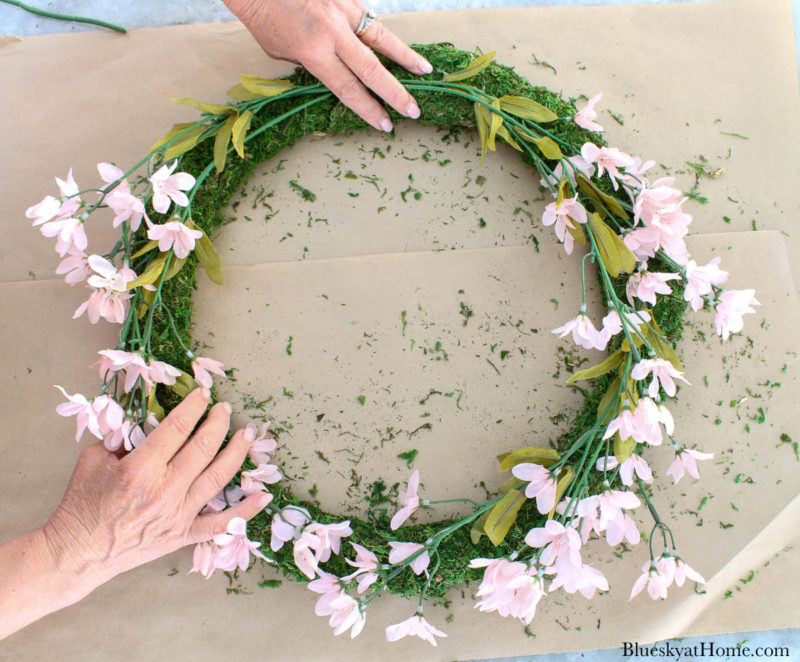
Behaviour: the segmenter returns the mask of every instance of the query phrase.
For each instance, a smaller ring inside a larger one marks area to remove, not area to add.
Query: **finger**
[[[389,132],[392,130],[392,124],[387,113],[381,106],[367,91],[345,64],[338,57],[328,57],[317,59],[306,59],[303,64],[309,72],[317,78],[337,96],[341,102],[378,130]]]
[[[420,75],[431,73],[433,68],[427,59],[417,53],[407,45],[379,21],[374,21],[359,39],[366,45],[384,55],[410,72]]]
[[[196,514],[213,499],[226,486],[241,467],[254,437],[254,431],[251,426],[235,433],[230,441],[216,456],[211,463],[193,482],[186,495],[186,507]]]
[[[210,392],[206,389],[198,389],[193,391],[179,404],[168,415],[158,426],[128,457],[132,457],[150,454],[156,457],[165,464],[170,460],[181,447],[192,432],[198,421],[207,408],[210,396]]]
[[[225,437],[230,425],[231,405],[226,402],[218,403],[211,408],[204,422],[169,462],[169,467],[183,484],[189,485],[204,471],[217,453]]]
[[[220,513],[200,515],[194,521],[187,535],[187,544],[194,544],[210,540],[214,536],[226,532],[229,521],[236,516],[249,521],[265,508],[271,500],[272,496],[266,493],[259,493],[251,495],[238,504]]]
[[[414,119],[418,118],[420,113],[418,105],[410,94],[400,83],[380,62],[373,52],[352,33],[347,33],[337,42],[337,53],[346,66],[366,85],[398,112]]]

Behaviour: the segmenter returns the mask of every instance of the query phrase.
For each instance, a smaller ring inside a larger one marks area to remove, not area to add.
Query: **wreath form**
[[[685,199],[669,177],[650,183],[643,174],[650,165],[606,145],[597,133],[595,97],[582,109],[492,61],[494,53],[476,56],[445,43],[414,47],[433,64],[434,73],[414,79],[391,62],[384,63],[415,96],[422,111],[419,121],[455,132],[478,128],[483,158],[499,137],[519,152],[556,199],[546,209],[542,223],[553,226],[568,253],[576,242],[588,246],[580,269],[585,302],[577,317],[555,331],[586,348],[609,349],[605,361],[572,375],[568,381],[590,380],[583,405],[555,448],[525,447],[499,456],[500,470],[513,472],[491,501],[471,504],[473,511],[463,518],[403,526],[416,509],[438,503],[420,499],[418,471],[398,497],[403,507],[389,520],[384,493],[374,495],[368,520],[340,518],[294,496],[269,458],[278,445],[263,426],[260,435],[251,427],[252,449],[240,475],[203,510],[220,511],[252,492],[270,492],[272,502],[246,526],[235,517],[226,533],[196,547],[193,571],[247,569],[253,553],[320,594],[316,613],[329,616],[336,635],[348,629],[354,637],[364,625],[366,606],[384,591],[420,598],[416,615],[385,630],[389,641],[412,634],[434,643],[443,634],[421,616],[424,599],[444,600],[445,591],[462,582],[482,579],[477,608],[514,616],[529,626],[541,596],[559,587],[591,597],[609,586],[600,572],[581,561],[580,550],[593,530],[610,544],[639,541],[639,533],[628,511],[641,503],[629,488],[634,481],[655,522],[649,536],[650,556],[631,596],[646,588],[652,598],[666,597],[668,585],[704,579],[679,558],[670,528],[660,519],[645,485],[653,478],[638,451],[672,436],[673,422],[661,399],[675,394],[682,367],[673,346],[681,336],[685,309],[715,308],[717,332],[725,339],[742,328],[741,316],[758,304],[751,290],[722,290],[727,274],[718,268],[719,257],[702,267],[692,261],[682,240],[691,217],[679,208]],[[214,282],[224,284],[220,261],[208,237],[226,221],[222,211],[256,166],[310,133],[349,133],[369,127],[299,67],[290,79],[271,81],[248,75],[228,93],[238,102],[224,107],[187,98],[174,99],[204,113],[199,123],[177,125],[128,173],[106,163],[97,166],[106,184],[93,206],[83,201],[70,172],[59,200],[49,196],[26,213],[46,236],[58,237],[57,250],[65,258],[58,270],[71,285],[87,279],[93,295],[75,313],[123,324],[118,348],[100,352],[101,395],[91,400],[75,393],[57,411],[78,417],[78,440],[85,426],[111,449],[131,450],[193,387],[213,385],[211,373],[224,375],[221,364],[190,351],[191,298],[199,261]],[[87,243],[83,225],[91,211],[111,207],[123,235],[109,254],[86,256]],[[598,331],[586,315],[585,261],[594,261],[609,313]],[[697,478],[696,460],[711,457],[673,441],[677,457],[668,472],[676,482],[687,472]],[[356,558],[347,560],[341,541],[351,542]],[[657,531],[664,551],[653,548]],[[257,547],[272,547],[269,560]],[[132,178],[144,166],[148,176]]]

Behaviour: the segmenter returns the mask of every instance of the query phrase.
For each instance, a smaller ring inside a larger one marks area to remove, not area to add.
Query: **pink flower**
[[[682,203],[683,195],[681,191],[670,186],[675,181],[674,177],[665,177],[655,181],[651,187],[645,188],[637,195],[634,204],[634,225],[641,220],[648,224],[663,210]]]
[[[646,397],[641,399],[633,413],[627,406],[616,418],[611,421],[602,439],[611,438],[617,431],[623,440],[632,438],[639,443],[649,443],[653,445],[661,444],[663,437],[661,427],[662,423],[668,434],[672,434],[674,430],[674,422],[671,415],[667,409],[661,405],[657,405],[652,399]]]
[[[574,116],[574,122],[581,127],[591,131],[599,132],[603,132],[603,127],[594,121],[597,117],[597,113],[594,109],[595,104],[601,99],[603,93],[598,93],[588,101],[588,103]]]
[[[319,538],[306,530],[299,537],[294,543],[293,550],[293,556],[296,567],[302,571],[309,579],[314,579],[318,570],[318,562],[316,556],[312,551],[312,547],[318,547],[320,543]]]
[[[357,569],[355,572],[343,578],[343,581],[349,581],[355,578],[358,584],[358,593],[363,593],[371,585],[379,579],[379,575],[374,571],[378,568],[378,563],[376,555],[359,544],[350,542],[351,546],[355,549],[357,555],[354,562],[349,559],[345,559],[346,563]]]
[[[306,528],[306,532],[313,534],[317,537],[317,541],[311,541],[310,545],[316,552],[315,557],[318,562],[325,562],[329,560],[332,552],[338,555],[340,550],[340,543],[342,538],[350,536],[353,532],[349,524],[349,519],[342,522],[329,524],[324,525],[316,522],[311,524]]]
[[[576,530],[580,529],[581,540],[584,545],[587,542],[592,531],[601,533],[604,525],[601,521],[597,511],[598,503],[598,495],[592,495],[582,499],[575,504],[573,499],[563,499],[556,507],[556,512],[562,515],[566,515],[569,511],[569,516],[573,518],[569,523],[569,527]]]
[[[284,508],[280,513],[273,514],[271,529],[271,541],[270,546],[272,550],[276,552],[281,549],[284,543],[299,537],[302,527],[310,520],[310,516],[307,510],[300,507],[293,506]]]
[[[602,319],[602,330],[599,332],[603,337],[605,344],[613,336],[622,331],[623,327],[622,319],[616,310],[612,310]],[[632,311],[630,312],[623,312],[623,317],[628,327],[638,327],[642,324],[650,321],[650,314],[645,311]]]
[[[123,177],[123,171],[110,163],[98,163],[97,167],[103,181],[110,184],[116,181],[122,180],[113,190],[106,194],[104,201],[106,205],[114,211],[115,217],[113,221],[113,227],[117,227],[125,221],[130,220],[131,230],[136,231],[140,226],[142,218],[146,216],[144,205],[141,199],[132,194],[128,183]]]
[[[191,189],[195,184],[195,177],[185,172],[180,172],[172,174],[178,164],[176,159],[171,166],[164,165],[148,179],[152,185],[153,190],[152,203],[154,210],[162,214],[168,211],[171,199],[177,205],[186,207],[189,202],[187,197],[183,191]]]
[[[539,464],[531,463],[519,463],[512,468],[512,474],[521,480],[528,481],[525,491],[526,498],[536,499],[537,510],[542,514],[548,514],[552,509],[555,503],[556,493],[556,481],[548,470]]]
[[[420,614],[416,614],[402,622],[392,625],[386,627],[386,636],[388,641],[392,642],[407,636],[416,636],[428,642],[434,646],[438,645],[434,636],[443,637],[447,637],[447,634],[439,630],[428,622]]]
[[[727,340],[730,334],[740,332],[743,327],[743,314],[756,313],[752,306],[761,304],[755,298],[753,289],[746,290],[729,290],[722,292],[719,296],[715,311],[715,323],[716,331],[721,337],[723,341]]]
[[[55,219],[65,219],[74,215],[83,203],[78,196],[79,188],[73,177],[72,170],[70,168],[66,181],[55,178],[61,192],[61,199],[57,199],[51,196],[47,196],[40,202],[26,210],[26,217],[35,221],[31,224],[35,227]]]
[[[162,224],[150,225],[147,235],[150,240],[159,241],[158,246],[160,251],[165,252],[172,249],[175,255],[178,259],[185,259],[188,255],[195,247],[195,241],[203,236],[203,232],[199,230],[194,230],[179,221],[172,221]]]
[[[40,230],[43,236],[51,238],[57,236],[56,251],[61,257],[65,256],[73,247],[83,252],[88,246],[88,241],[82,219],[68,217],[52,220],[40,226]]]
[[[634,471],[641,480],[646,483],[652,483],[653,478],[652,473],[647,463],[643,458],[636,454],[632,454],[629,458],[623,462],[620,468],[620,477],[624,485],[631,486],[633,482],[633,475]],[[604,459],[602,457],[597,463],[597,470],[602,471],[604,462],[607,471],[613,470],[619,464],[617,460],[614,456],[610,456]]]
[[[122,268],[118,271],[110,261],[98,255],[92,254],[87,259],[87,263],[94,273],[88,280],[88,284],[93,288],[112,290],[116,292],[122,292],[127,290],[127,283],[137,278],[135,272],[126,266]]]
[[[89,429],[90,433],[99,439],[104,438],[100,430],[96,411],[90,402],[81,394],[70,395],[59,385],[54,386],[61,391],[68,401],[57,406],[56,410],[59,415],[67,417],[70,416],[76,416],[77,430],[76,437],[76,441],[79,441],[85,429]]]
[[[672,291],[670,287],[666,285],[666,282],[680,279],[679,274],[669,273],[657,273],[645,272],[635,274],[630,277],[626,288],[626,292],[628,300],[633,306],[634,302],[632,298],[636,297],[643,301],[656,305],[656,294],[662,294],[666,295],[671,294]]]
[[[550,203],[546,208],[542,218],[543,225],[548,226],[555,224],[555,232],[557,237],[564,245],[565,250],[567,254],[571,254],[574,246],[574,240],[568,229],[575,229],[574,221],[579,223],[586,224],[588,219],[585,208],[579,203],[577,197],[563,199],[559,206],[554,202]]]
[[[592,598],[598,590],[606,592],[609,588],[608,581],[600,571],[588,565],[582,563],[577,566],[562,561],[555,564],[556,575],[550,586],[550,592],[562,587],[568,593],[572,594],[579,590],[588,600]]]
[[[73,285],[83,281],[93,272],[88,264],[87,257],[84,251],[72,246],[67,252],[67,256],[61,261],[56,269],[56,274],[61,275],[66,274],[65,281],[68,284]]]
[[[257,465],[256,469],[242,472],[241,486],[247,495],[258,492],[267,491],[266,484],[273,484],[281,480],[283,476],[277,466],[273,464],[262,463]]]
[[[145,384],[152,384],[149,375],[149,368],[140,354],[121,350],[102,350],[98,352],[103,358],[99,362],[99,377],[105,381],[110,378],[108,373],[124,371],[123,391],[130,392],[135,386],[140,377]]]
[[[668,396],[674,397],[676,393],[676,386],[673,380],[673,377],[681,380],[688,384],[688,381],[683,377],[682,373],[675,369],[669,361],[662,359],[643,359],[634,366],[631,372],[631,378],[635,380],[641,380],[646,379],[651,373],[653,378],[648,388],[648,394],[652,399],[658,395],[659,387],[663,388]]]
[[[225,571],[232,571],[237,567],[242,570],[246,570],[249,566],[251,554],[269,562],[273,562],[264,555],[257,549],[262,543],[251,541],[247,538],[246,521],[240,517],[232,517],[228,524],[226,533],[215,535],[213,539],[214,543],[218,548],[214,558],[214,566]]]
[[[568,321],[565,325],[553,330],[553,333],[560,334],[559,337],[563,337],[571,332],[574,340],[578,345],[586,349],[594,348],[602,350],[606,348],[607,340],[603,333],[597,330],[583,311],[575,319]]]
[[[355,638],[364,627],[366,616],[362,611],[358,602],[348,595],[340,587],[336,586],[325,591],[317,602],[315,609],[315,613],[320,616],[330,616],[329,625],[334,628],[334,635],[337,636],[351,628],[351,638]],[[324,580],[330,585],[331,579]],[[317,581],[309,583],[309,588]],[[324,589],[324,584],[318,591]]]
[[[638,578],[633,587],[629,599],[631,600],[647,586],[647,591],[652,600],[660,599],[666,599],[667,595],[667,590],[674,580],[676,566],[674,557],[670,556],[662,556],[657,559],[647,562],[642,566],[643,574]]]
[[[33,220],[32,226],[34,227],[50,221],[60,214],[62,206],[62,201],[53,197],[48,195],[38,203],[28,208],[25,213],[26,217]],[[67,217],[72,214],[66,214]]]
[[[138,446],[146,439],[147,435],[155,429],[159,424],[159,422],[151,412],[145,421],[136,426],[131,429],[129,438],[125,440],[125,450],[129,451]]]
[[[629,514],[620,512],[617,516],[611,519],[606,522],[606,541],[612,547],[617,545],[626,540],[631,544],[638,544],[640,540],[640,533],[633,518]]]
[[[660,246],[660,235],[655,229],[644,227],[640,227],[623,235],[623,241],[626,245],[634,254],[637,260],[641,262],[653,257]]]
[[[552,176],[547,176],[539,181],[544,189],[549,185],[555,188],[564,177],[565,173],[569,180],[575,182],[575,172],[576,170],[582,174],[587,178],[591,178],[594,174],[595,169],[593,165],[580,156],[576,156],[566,157],[563,161],[558,163],[552,172]],[[565,161],[566,169],[562,165]]]
[[[172,385],[176,383],[177,377],[181,374],[180,370],[162,361],[151,361],[148,365],[148,371],[150,380],[155,383],[162,383],[168,385]]]
[[[651,160],[644,162],[637,156],[633,156],[633,163],[625,168],[625,174],[621,175],[618,179],[625,184],[633,203],[635,199],[630,189],[640,189],[650,184],[644,173],[655,165],[655,161]]]
[[[598,147],[592,143],[586,142],[581,149],[581,155],[588,163],[597,163],[598,175],[602,176],[606,170],[615,190],[619,188],[617,180],[621,175],[618,169],[633,165],[633,160],[631,156],[613,147]]]
[[[711,459],[714,455],[711,453],[706,453],[691,449],[684,448],[677,451],[675,459],[668,469],[666,473],[673,477],[675,485],[687,472],[696,479],[699,479],[699,472],[695,461]]]
[[[120,405],[114,399],[107,395],[100,395],[93,400],[92,406],[97,415],[98,427],[103,437],[104,437],[117,430],[122,426],[124,418],[124,411]]]
[[[211,388],[213,384],[213,379],[210,372],[224,377],[225,373],[222,369],[223,364],[213,359],[200,357],[190,357],[193,359],[191,363],[195,379],[200,385],[206,388]]]
[[[401,526],[419,507],[419,498],[417,494],[420,478],[418,470],[414,470],[408,482],[406,491],[399,493],[398,498],[403,507],[392,517],[390,526],[391,530],[395,530]]]
[[[255,465],[269,463],[271,454],[274,453],[277,447],[277,442],[272,438],[267,436],[270,423],[268,422],[262,424],[260,432],[258,432],[255,425],[251,423],[247,426],[248,433],[252,435],[252,439],[248,453],[250,458]]]
[[[213,542],[202,542],[195,546],[193,554],[193,565],[189,573],[199,572],[208,578],[212,575],[215,569],[215,557],[217,548]]]
[[[719,268],[721,257],[715,257],[703,266],[698,266],[694,260],[689,260],[685,267],[686,278],[687,282],[684,292],[684,299],[689,302],[695,312],[704,307],[703,296],[713,293],[713,287],[721,285],[727,281],[729,273]]]
[[[201,510],[201,514],[221,512],[227,508],[237,505],[246,495],[239,486],[233,485],[227,486],[217,495]]]
[[[77,319],[86,311],[91,324],[95,324],[102,318],[109,322],[120,324],[124,322],[127,311],[126,303],[133,295],[129,293],[123,293],[110,290],[96,289],[90,296],[74,313],[73,319]]]
[[[391,549],[388,560],[390,564],[399,564],[418,552],[425,549],[425,546],[420,544],[403,542],[389,542]],[[418,575],[425,571],[430,563],[430,559],[427,551],[424,552],[418,556],[409,564],[414,573]]]
[[[607,522],[620,516],[623,510],[627,510],[635,508],[641,505],[640,501],[633,492],[625,490],[613,490],[608,488],[598,495],[597,504],[600,508],[601,518],[602,522]]]
[[[476,596],[482,598],[474,607],[483,612],[498,612],[502,617],[513,616],[528,625],[532,621],[539,601],[544,594],[544,588],[539,574],[535,566],[527,567],[525,563],[509,561],[505,559],[489,559],[480,558],[472,560],[469,564],[471,568],[485,567],[484,576]]]
[[[535,548],[543,547],[540,556],[540,565],[545,566],[551,566],[557,559],[562,559],[579,568],[582,564],[580,550],[582,544],[580,536],[575,529],[566,527],[562,524],[551,519],[546,522],[544,527],[534,528],[529,531],[525,538],[526,545]]]
[[[678,587],[682,587],[686,580],[687,579],[699,583],[705,583],[705,578],[697,572],[676,555],[675,558],[676,563],[675,572],[675,582]]]

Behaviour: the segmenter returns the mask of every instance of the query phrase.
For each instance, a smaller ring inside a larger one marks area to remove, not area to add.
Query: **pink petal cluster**
[[[395,565],[404,561],[418,552],[425,549],[425,546],[421,544],[404,542],[389,542],[391,550],[389,556],[389,563]],[[409,565],[415,574],[419,575],[425,571],[427,575],[427,568],[430,562],[429,551],[425,551],[415,558]]]
[[[624,485],[629,486],[633,485],[633,476],[634,472],[645,483],[652,483],[653,477],[651,469],[645,460],[640,456],[634,453],[620,465],[614,455],[599,459],[596,466],[598,471],[603,471],[604,467],[606,471],[611,471],[619,465],[620,467],[620,479]]]
[[[626,287],[626,294],[629,302],[634,306],[634,297],[654,305],[656,304],[656,294],[661,294],[666,295],[671,294],[672,290],[666,283],[669,281],[681,279],[678,274],[670,273],[639,272],[629,277]]]
[[[213,383],[212,373],[225,377],[225,373],[222,368],[223,364],[221,362],[208,358],[192,356],[192,367],[195,380],[202,386],[210,389]]]
[[[271,541],[270,546],[272,550],[276,552],[281,549],[284,543],[300,537],[302,529],[310,520],[310,515],[306,509],[296,506],[285,507],[280,513],[273,514],[271,529]]]
[[[668,410],[662,405],[657,405],[649,396],[640,400],[633,412],[627,407],[614,419],[609,424],[602,439],[608,439],[618,432],[621,439],[625,440],[631,438],[640,443],[648,443],[652,445],[659,445],[663,442],[662,424],[668,435],[674,432],[674,421]]]
[[[277,443],[273,438],[267,437],[269,423],[263,423],[259,434],[255,425],[251,423],[245,428],[245,436],[251,439],[248,453],[250,458],[256,465],[256,470],[242,471],[241,486],[244,494],[248,495],[259,492],[268,492],[267,486],[280,481],[283,477],[277,465],[271,463],[271,455],[277,448]]]
[[[127,311],[127,301],[134,295],[125,291],[128,283],[136,278],[135,272],[126,266],[118,270],[107,260],[97,255],[90,255],[86,260],[94,274],[88,278],[88,285],[94,290],[87,301],[80,305],[73,315],[74,320],[86,312],[91,324],[95,324],[102,318],[113,323],[124,323]]]
[[[337,636],[350,629],[351,638],[355,638],[361,631],[365,625],[366,615],[362,610],[358,602],[348,595],[340,585],[338,578],[327,573],[321,573],[320,578],[309,582],[308,588],[321,595],[315,606],[315,613],[319,616],[330,616],[329,625],[334,628],[334,635]]]
[[[551,187],[556,188],[565,175],[570,181],[575,182],[575,175],[576,171],[582,174],[587,178],[591,178],[594,174],[595,170],[594,166],[577,154],[577,156],[567,157],[557,164],[552,173],[552,176],[547,176],[539,181],[542,188]],[[566,168],[561,164],[566,163]]]
[[[575,115],[574,120],[575,123],[585,129],[596,132],[603,132],[603,127],[594,121],[597,117],[597,113],[594,108],[596,104],[602,97],[602,93],[598,93],[588,101],[588,103]]]
[[[555,504],[556,492],[556,481],[550,471],[541,465],[533,463],[519,463],[512,468],[512,474],[521,480],[529,482],[524,491],[527,498],[536,499],[537,510],[542,514],[548,514]]]
[[[723,341],[727,340],[730,334],[740,332],[743,327],[743,314],[756,313],[752,306],[761,304],[755,298],[753,289],[746,290],[728,290],[720,293],[715,309],[715,325],[716,331]]]
[[[123,390],[128,393],[135,388],[140,378],[148,395],[154,383],[163,383],[169,385],[175,384],[177,377],[181,374],[180,370],[164,362],[154,360],[147,364],[140,353],[121,350],[101,350],[99,353],[102,357],[97,364],[100,378],[107,382],[110,373],[124,372]]]
[[[401,509],[392,517],[390,525],[391,530],[396,530],[418,509],[420,501],[417,493],[420,480],[419,471],[415,470],[412,474],[408,482],[406,491],[401,491],[397,497],[402,505]]]
[[[121,444],[111,443],[106,438],[122,430],[122,434],[127,438],[130,431],[131,423],[125,419],[125,413],[121,406],[114,399],[107,395],[101,395],[91,400],[78,393],[70,395],[60,386],[56,386],[68,401],[59,405],[55,408],[58,414],[66,417],[75,416],[77,428],[76,441],[80,441],[81,436],[86,429],[93,435],[99,439],[106,440],[106,446],[111,450],[116,450]]]
[[[248,434],[252,439],[248,453],[250,458],[256,465],[270,462],[270,458],[277,448],[277,443],[274,438],[268,437],[270,421],[262,424],[259,432],[253,423],[249,423],[246,429]]]
[[[73,246],[68,249],[66,257],[60,262],[56,269],[56,274],[61,275],[66,274],[65,281],[67,284],[74,285],[87,279],[91,275],[92,270],[88,263],[88,258],[84,251]]]
[[[681,204],[684,198],[681,191],[671,186],[675,181],[675,177],[666,177],[656,180],[651,186],[643,187],[636,197],[634,204],[634,224],[638,224],[641,219],[648,226],[663,211]]]
[[[687,473],[696,479],[699,479],[699,472],[697,468],[696,461],[701,460],[707,460],[713,458],[713,453],[706,453],[692,449],[683,448],[677,451],[675,459],[666,472],[668,475],[672,476],[675,484]]]
[[[180,221],[172,221],[162,224],[150,224],[147,235],[150,240],[159,242],[158,247],[161,252],[168,252],[171,248],[178,259],[185,259],[188,255],[195,247],[195,242],[203,236],[203,232],[199,230],[195,230],[190,228]]]
[[[528,567],[525,563],[503,559],[491,559],[479,558],[472,560],[469,564],[471,568],[485,567],[484,576],[475,597],[481,598],[474,607],[483,612],[496,612],[504,617],[513,616],[528,626],[533,619],[539,602],[545,593],[543,582],[535,566]]]
[[[571,254],[574,247],[574,239],[567,229],[575,229],[574,221],[585,225],[588,220],[587,212],[576,197],[562,199],[560,206],[555,202],[548,204],[543,214],[542,222],[545,227],[555,224],[555,232],[557,237],[563,244],[567,254]]]
[[[416,614],[402,622],[392,625],[386,627],[385,631],[387,640],[391,643],[407,636],[416,636],[428,642],[434,646],[438,645],[434,636],[443,637],[447,637],[447,634],[439,630],[431,624],[420,614]]]
[[[199,572],[207,578],[217,569],[232,571],[238,568],[245,571],[249,566],[251,554],[258,557],[267,562],[272,562],[259,551],[260,542],[251,541],[247,538],[246,521],[240,517],[233,517],[228,523],[226,533],[214,535],[212,542],[199,543],[195,548],[193,556],[193,567],[189,572]]]
[[[598,175],[602,176],[606,170],[615,190],[619,188],[617,180],[623,174],[619,172],[619,168],[626,168],[634,163],[632,157],[616,148],[612,147],[600,147],[588,142],[581,147],[581,155],[584,160],[597,166]]]
[[[319,570],[318,564],[329,560],[331,553],[339,554],[341,538],[346,537],[352,534],[352,530],[349,525],[349,520],[344,522],[324,525],[314,522],[307,526],[295,542],[293,550],[295,565],[307,576],[312,580]]]
[[[673,378],[676,378],[688,383],[681,372],[675,369],[671,362],[663,359],[643,359],[634,366],[631,372],[631,378],[635,380],[645,380],[650,375],[654,376],[648,387],[648,394],[652,399],[658,395],[659,387],[663,388],[666,394],[671,397],[674,397],[676,393],[676,387]]]
[[[650,597],[654,600],[667,598],[667,591],[674,581],[678,587],[682,587],[687,579],[700,583],[705,583],[704,578],[679,558],[671,555],[663,555],[642,565],[643,573],[634,584],[629,599],[633,599],[637,595],[646,587]]]
[[[59,255],[63,257],[73,248],[83,252],[87,248],[88,242],[82,220],[73,217],[83,204],[78,195],[79,188],[70,169],[66,181],[55,178],[62,196],[59,200],[51,196],[47,196],[40,202],[26,210],[26,217],[33,220],[33,227],[39,227],[42,234],[47,237],[57,237],[56,250]]]
[[[604,333],[596,329],[592,322],[584,312],[580,312],[575,319],[570,320],[564,325],[551,331],[556,334],[560,334],[559,337],[563,337],[571,333],[575,343],[586,349],[597,349],[602,350],[606,347],[608,340]]]
[[[132,194],[129,184],[123,177],[123,171],[109,163],[98,163],[97,168],[102,180],[108,184],[118,181],[120,183],[105,195],[104,202],[114,212],[113,227],[117,227],[125,221],[129,221],[131,230],[135,232],[139,229],[142,220],[146,215],[143,201]]]
[[[642,324],[650,321],[651,317],[649,313],[645,311],[637,311],[623,312],[622,318],[616,310],[611,310],[602,320],[602,333],[606,344],[610,338],[623,330],[623,319],[628,328],[638,327]]]
[[[378,567],[378,561],[376,555],[359,544],[351,542],[350,544],[356,552],[356,558],[353,562],[349,559],[345,559],[346,563],[355,568],[356,572],[342,578],[344,582],[356,579],[358,587],[357,591],[360,594],[367,590],[373,583],[379,579],[379,575],[375,572]]]
[[[241,502],[246,495],[239,486],[233,485],[229,485],[224,488],[201,510],[201,514],[212,513],[218,513],[224,511],[226,508],[234,506]]]
[[[179,172],[172,174],[177,165],[177,160],[170,165],[164,165],[149,178],[153,190],[152,203],[154,210],[162,214],[167,212],[172,200],[176,205],[184,207],[188,205],[188,198],[183,191],[190,190],[195,184],[195,177],[185,172]]]
[[[691,306],[695,312],[704,307],[703,297],[713,293],[713,288],[726,282],[729,274],[718,267],[721,257],[714,257],[706,265],[700,266],[693,260],[689,260],[685,267],[686,279],[687,283],[684,292],[684,298]]]
[[[625,168],[625,173],[618,178],[624,185],[633,203],[635,199],[634,191],[649,185],[649,181],[643,174],[655,165],[655,161],[651,160],[643,162],[641,158],[637,156],[632,156],[633,163]]]

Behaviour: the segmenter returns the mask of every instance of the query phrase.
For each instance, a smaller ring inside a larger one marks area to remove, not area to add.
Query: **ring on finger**
[[[374,10],[371,9],[363,11],[358,25],[355,31],[356,37],[361,37],[375,20],[378,18],[378,14]]]

